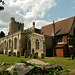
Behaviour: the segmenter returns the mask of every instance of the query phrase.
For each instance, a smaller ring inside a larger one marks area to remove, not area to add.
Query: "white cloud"
[[[49,24],[53,22],[48,22],[44,20],[36,20],[34,21],[35,23],[35,28],[41,29],[41,27]],[[32,27],[33,25],[33,21],[31,22],[26,23],[28,24],[27,27],[28,29],[28,27]]]
[[[41,27],[52,23],[53,22],[49,22],[42,20],[36,20],[35,23],[36,23],[36,27],[40,29]]]
[[[10,19],[11,17],[15,17],[17,21],[24,22],[25,26],[25,28],[28,28],[32,26],[33,25],[29,24],[36,20],[36,22],[39,22],[39,25],[45,25],[46,22],[46,24],[49,23],[43,20],[37,20],[40,18],[44,18],[46,12],[51,9],[51,8],[56,6],[56,4],[55,0],[4,0],[5,2],[4,9],[5,7],[4,11],[1,11],[0,14],[0,27],[4,26],[6,26],[1,29],[4,29],[5,27],[8,28],[7,24],[8,25],[9,25]],[[40,26],[36,26],[37,28]]]
[[[1,24],[0,28],[7,27],[7,24],[9,23],[5,23],[1,21],[0,22],[0,26]]]
[[[60,21],[65,19],[67,18],[58,18],[57,22],[58,21]]]

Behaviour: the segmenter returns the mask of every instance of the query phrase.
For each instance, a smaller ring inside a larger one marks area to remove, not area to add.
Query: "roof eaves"
[[[72,29],[74,21],[75,21],[75,15],[74,17],[71,28],[69,32],[70,33]]]

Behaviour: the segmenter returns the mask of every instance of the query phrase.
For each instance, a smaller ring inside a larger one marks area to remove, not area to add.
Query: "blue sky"
[[[57,4],[57,6],[52,9],[51,9],[50,13],[51,15],[51,19],[56,21],[58,18],[66,18],[70,17],[75,16],[75,2],[72,0],[59,0],[61,1],[57,0],[56,0]],[[73,10],[73,8],[74,8],[74,9]]]
[[[74,0],[55,0],[57,4],[55,8],[54,6],[51,10],[47,11],[45,17],[43,19],[47,21],[47,20],[51,21],[55,20],[53,21],[57,21],[59,17],[60,19],[64,18],[68,18],[74,16],[75,16],[75,4]],[[48,16],[49,14],[49,18]]]
[[[75,16],[75,0],[4,0],[5,2],[4,9],[5,7],[4,11],[1,11],[0,14],[0,31],[3,31],[7,34],[9,30],[9,26],[10,20],[11,17],[15,17],[16,21],[23,22],[25,27],[24,28],[26,29],[32,27],[32,23],[34,20],[36,24],[36,28],[41,28],[41,27],[46,25],[52,23],[53,19],[56,23],[56,21],[64,20],[62,19],[68,18],[74,16]],[[1,2],[0,5],[2,5]]]

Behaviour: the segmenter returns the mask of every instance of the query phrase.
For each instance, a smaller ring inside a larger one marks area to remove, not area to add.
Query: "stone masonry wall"
[[[35,54],[37,52],[38,52],[38,56],[41,56],[42,53],[44,53],[46,57],[46,48],[44,44],[45,40],[44,36],[36,33],[32,33],[34,34],[31,34],[29,38],[30,38],[31,42],[31,54],[33,49]],[[39,49],[36,49],[36,40],[40,41],[39,42]],[[43,47],[43,45],[44,45],[44,46]]]
[[[21,50],[20,49],[20,44],[21,36],[21,32],[19,32],[21,31],[17,32],[11,35],[7,36],[4,37],[0,39],[0,51],[4,50],[3,51],[4,54],[8,54],[8,52],[12,52],[11,53],[15,52],[17,56],[17,51]],[[17,40],[17,47],[18,48],[14,49],[14,41],[15,37]],[[10,44],[9,42],[10,39]],[[10,47],[9,48],[9,46],[10,46]]]

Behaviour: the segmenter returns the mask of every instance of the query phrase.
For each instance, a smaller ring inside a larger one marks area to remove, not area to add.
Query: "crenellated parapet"
[[[25,24],[20,22],[14,21],[13,20],[14,24],[23,25]]]
[[[15,21],[15,18],[13,17],[11,17],[9,27],[9,34],[11,34],[20,30],[23,31],[24,29],[24,23],[19,22]]]

